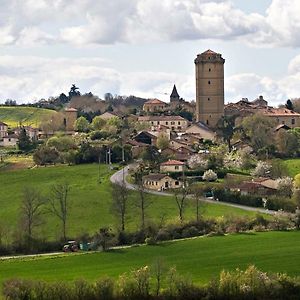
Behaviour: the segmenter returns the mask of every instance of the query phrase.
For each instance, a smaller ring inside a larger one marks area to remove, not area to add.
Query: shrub
[[[217,178],[217,174],[212,170],[210,169],[206,171],[205,171],[202,177],[204,179],[202,180],[209,181],[216,181],[218,177]]]
[[[259,161],[256,167],[251,174],[254,176],[259,177],[266,177],[270,176],[271,169],[271,165],[263,161]]]
[[[97,299],[101,299],[110,300],[114,299],[114,285],[115,287],[114,281],[110,278],[106,277],[96,281],[94,289],[95,293],[95,298]]]

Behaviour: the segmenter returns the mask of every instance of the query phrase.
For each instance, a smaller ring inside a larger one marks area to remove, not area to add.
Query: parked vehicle
[[[75,241],[68,241],[63,247],[63,252],[77,252],[79,250],[78,243]]]

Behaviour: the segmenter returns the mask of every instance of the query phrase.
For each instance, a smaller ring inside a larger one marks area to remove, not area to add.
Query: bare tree
[[[178,208],[179,214],[179,218],[182,223],[183,221],[184,213],[185,209],[188,192],[187,188],[185,187],[181,187],[183,188],[177,189],[175,190],[174,195],[175,200]]]
[[[139,209],[141,218],[141,228],[144,232],[145,226],[146,210],[149,206],[151,204],[148,196],[145,190],[145,188],[142,180],[142,176],[137,178],[137,182],[138,194],[137,199],[135,203],[135,206]]]
[[[49,211],[61,221],[62,225],[63,235],[63,239],[66,240],[66,228],[67,220],[69,213],[69,200],[68,196],[69,194],[70,188],[68,183],[63,183],[61,184],[57,184],[52,187],[51,195],[49,199]]]
[[[112,187],[112,206],[111,206],[113,214],[118,218],[121,224],[121,231],[125,231],[125,225],[127,210],[128,195],[128,191],[124,183],[120,184],[113,184]]]
[[[22,192],[21,213],[21,217],[23,229],[26,233],[29,244],[32,239],[33,235],[33,229],[41,224],[41,216],[43,212],[42,208],[45,203],[45,200],[37,189],[30,187],[25,187]]]
[[[195,188],[192,192],[194,197],[196,209],[196,221],[199,222],[200,220],[200,214],[201,200],[203,197],[205,191],[205,187],[203,186],[204,187],[199,187]]]
[[[156,284],[156,296],[158,296],[161,288],[161,285],[164,273],[166,272],[166,266],[163,259],[159,257],[154,261],[154,262],[152,266],[151,270],[155,278]]]

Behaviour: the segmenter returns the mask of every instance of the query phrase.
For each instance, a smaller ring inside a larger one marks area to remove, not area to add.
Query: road
[[[121,184],[123,183],[123,179],[127,189],[132,190],[137,190],[137,186],[126,181],[126,177],[127,177],[129,173],[129,169],[134,167],[137,164],[130,164],[112,175],[110,179],[112,183]],[[215,204],[219,204],[236,208],[242,209],[247,211],[251,211],[266,214],[273,215],[277,213],[276,211],[268,210],[261,208],[252,207],[236,204],[224,202],[219,202],[215,200],[212,200],[204,198],[200,200],[207,203]],[[172,194],[170,193],[158,191],[146,190],[147,193],[162,196],[172,196]]]

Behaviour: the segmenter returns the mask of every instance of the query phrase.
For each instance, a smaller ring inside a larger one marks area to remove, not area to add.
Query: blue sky
[[[10,98],[23,102],[34,101],[67,92],[72,83],[77,83],[82,93],[91,91],[102,98],[105,91],[115,94],[140,96],[168,100],[168,96],[175,82],[181,96],[188,100],[195,100],[194,67],[193,60],[197,54],[209,48],[222,54],[225,59],[225,80],[226,102],[236,102],[242,97],[253,99],[261,94],[274,105],[284,102],[289,98],[300,97],[300,24],[299,19],[300,1],[294,0],[115,0],[108,1],[75,0],[0,0],[0,102]]]

